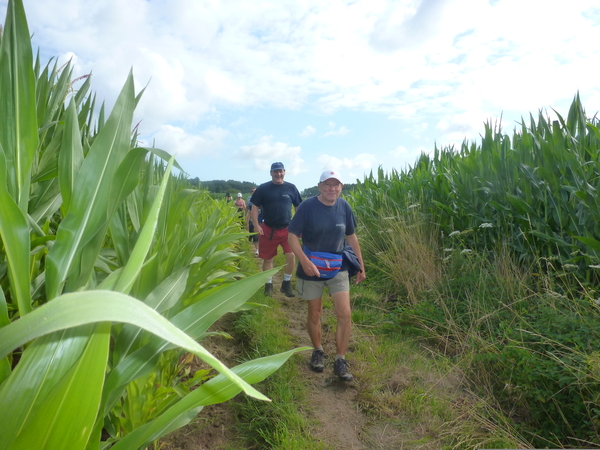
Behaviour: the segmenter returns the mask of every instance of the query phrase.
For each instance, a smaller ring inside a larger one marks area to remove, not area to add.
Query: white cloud
[[[155,143],[155,146],[178,156],[192,158],[207,157],[205,156],[217,157],[224,144],[224,140],[229,133],[225,130],[221,128],[211,126],[198,135],[189,134],[182,128],[169,125],[162,125],[152,139]]]
[[[324,137],[331,136],[336,136],[334,135],[342,136],[348,134],[350,130],[344,126],[340,126],[340,128],[336,130],[333,130],[328,132],[323,135]]]
[[[391,157],[394,158],[404,158],[408,151],[404,146],[401,145],[389,152],[388,152]]]
[[[377,158],[375,155],[367,153],[362,153],[352,158],[339,158],[331,155],[325,154],[318,157],[317,160],[322,170],[329,169],[336,169],[341,170],[343,175],[344,170],[363,170],[373,168],[377,163]]]
[[[599,29],[595,14],[581,14],[595,6],[593,0],[581,0],[575,7],[560,0],[500,0],[494,3],[469,0],[387,1],[383,0],[279,2],[260,0],[250,3],[240,0],[195,2],[172,0],[169,4],[139,0],[94,2],[90,0],[24,0],[33,35],[48,51],[71,52],[77,57],[76,74],[97,72],[103,98],[114,99],[131,66],[141,86],[152,80],[143,113],[148,125],[184,118],[191,123],[210,110],[225,105],[257,105],[298,109],[312,98],[325,113],[347,108],[384,112],[402,117],[464,107],[466,99],[497,113],[508,107],[533,109],[573,95],[576,89],[598,91],[591,65],[600,54],[594,43]],[[566,60],[571,65],[560,70]]]
[[[188,155],[244,154],[234,151],[245,143],[256,152],[267,149],[254,164],[263,172],[277,155],[293,171],[307,171],[304,160],[314,162],[320,149],[310,147],[312,140],[306,140],[302,150],[288,143],[302,125],[318,121],[319,137],[350,134],[362,142],[379,142],[374,122],[350,122],[336,116],[337,126],[330,114],[349,112],[363,114],[373,113],[399,120],[398,139],[384,143],[376,157],[340,159],[341,152],[332,156],[351,171],[368,164],[372,167],[385,163],[393,146],[404,146],[408,160],[416,159],[414,148],[460,142],[465,138],[478,138],[484,122],[503,114],[505,129],[513,127],[516,117],[545,108],[556,108],[565,115],[575,93],[579,91],[590,116],[600,109],[600,92],[595,64],[600,55],[597,39],[600,23],[597,0],[580,0],[568,3],[563,0],[327,0],[254,0],[157,1],[137,0],[23,0],[35,51],[39,45],[43,62],[57,55],[61,64],[72,57],[75,77],[92,72],[92,88],[109,112],[131,68],[139,90],[149,84],[135,112],[142,136],[157,137],[165,148]],[[291,129],[280,125],[287,113],[299,113]],[[315,126],[308,125],[299,134],[304,137],[318,134]],[[7,0],[0,0],[0,17],[4,17]],[[234,137],[223,130],[235,126]],[[231,169],[214,166],[211,171]],[[263,124],[255,126],[260,115]]]
[[[280,161],[284,163],[287,174],[296,175],[306,171],[301,156],[301,146],[294,147],[290,146],[286,143],[273,141],[273,136],[262,136],[255,145],[246,145],[241,147],[239,154],[242,159],[252,160],[255,169],[262,172],[269,172],[271,164],[276,161]]]
[[[317,130],[316,129],[316,128],[310,125],[309,125],[304,128],[304,130],[298,134],[302,137],[309,137],[315,134]]]

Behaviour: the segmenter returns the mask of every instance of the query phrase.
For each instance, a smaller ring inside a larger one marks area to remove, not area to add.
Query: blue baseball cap
[[[285,168],[282,162],[276,162],[271,165],[271,171],[278,170],[285,170]]]

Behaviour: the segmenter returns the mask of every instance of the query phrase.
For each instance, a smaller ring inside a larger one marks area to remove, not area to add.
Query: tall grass
[[[420,213],[418,204],[413,204],[401,212],[394,209],[385,209],[377,211],[372,211],[370,215],[362,218],[365,225],[362,229],[362,234],[364,241],[362,245],[369,256],[371,262],[376,266],[378,271],[384,274],[392,291],[403,294],[410,302],[416,302],[420,292],[434,288],[440,281],[442,274],[441,255],[439,249],[439,238],[436,227],[429,223]]]

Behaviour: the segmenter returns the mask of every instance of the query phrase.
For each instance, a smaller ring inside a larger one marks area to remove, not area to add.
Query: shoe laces
[[[338,364],[340,372],[343,373],[343,372],[347,372],[349,368],[349,364],[345,359],[341,358],[336,361],[337,365]]]

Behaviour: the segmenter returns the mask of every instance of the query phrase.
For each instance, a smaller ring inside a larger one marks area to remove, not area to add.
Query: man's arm
[[[356,278],[355,282],[358,284],[366,279],[366,274],[362,255],[358,239],[355,233],[351,235],[347,235],[346,238],[347,243],[351,246],[359,261],[361,272],[356,273]]]
[[[320,274],[316,266],[311,262],[302,249],[299,238],[294,233],[288,232],[288,242],[294,254],[298,259],[302,267],[305,274],[309,276],[315,276],[320,277]]]
[[[253,206],[251,210],[250,210],[252,221],[254,225],[254,231],[258,233],[258,234],[263,236],[264,232],[261,225],[258,221],[258,211],[259,207],[255,204],[253,202]]]

